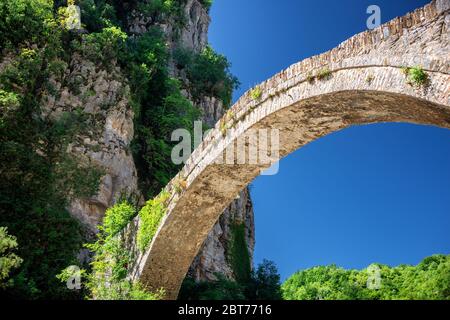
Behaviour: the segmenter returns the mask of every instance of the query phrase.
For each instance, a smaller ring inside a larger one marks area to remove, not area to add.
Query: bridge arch
[[[128,232],[130,250],[135,250],[136,259],[130,277],[139,280],[150,290],[165,288],[167,299],[175,299],[188,269],[212,227],[228,204],[264,169],[268,168],[271,164],[218,164],[220,158],[230,151],[236,141],[251,130],[263,128],[279,129],[280,157],[284,157],[308,143],[333,132],[355,125],[384,122],[405,122],[450,128],[450,64],[448,35],[450,19],[449,12],[450,2],[438,0],[403,17],[395,19],[379,28],[356,35],[329,52],[307,59],[292,66],[259,85],[257,95],[250,91],[240,98],[230,111],[216,126],[194,152],[181,172],[165,189],[171,193],[167,213],[147,250],[143,252],[137,251],[135,232]],[[405,67],[421,66],[426,73],[426,82],[410,83]],[[181,192],[175,183],[181,179],[187,183]],[[138,229],[140,221],[137,217],[128,230]]]

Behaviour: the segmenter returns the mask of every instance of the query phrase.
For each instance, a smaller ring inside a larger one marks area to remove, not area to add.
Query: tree
[[[245,282],[233,281],[220,274],[216,274],[216,281],[202,281],[196,282],[194,279],[186,278],[183,283],[179,296],[179,300],[270,300],[281,300],[280,279],[276,265],[271,261],[265,260],[257,267],[256,271],[253,271]]]
[[[216,274],[217,280],[213,281],[201,281],[197,282],[191,278],[186,278],[183,283],[178,299],[181,300],[245,300],[244,292],[244,288],[234,281],[228,279],[224,276],[220,274]]]
[[[450,255],[435,255],[425,259],[417,266],[402,265],[394,267],[378,264],[374,264],[363,270],[345,270],[334,265],[317,267],[297,272],[282,284],[282,290],[283,298],[289,300],[407,300],[450,300]],[[374,276],[379,278],[379,286],[370,286],[371,280]],[[372,271],[374,266],[377,271],[374,275]]]
[[[252,272],[251,280],[249,285],[247,289],[247,298],[253,300],[281,300],[280,280],[280,276],[277,268],[274,262],[264,259],[262,263],[259,264],[256,270]]]
[[[12,281],[13,280],[9,279],[11,271],[19,267],[23,260],[13,252],[18,246],[16,238],[12,236],[8,235],[7,228],[3,227],[0,227],[0,289],[4,289],[12,285]]]

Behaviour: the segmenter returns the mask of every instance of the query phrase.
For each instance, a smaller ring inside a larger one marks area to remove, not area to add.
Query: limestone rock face
[[[182,29],[181,36],[181,41],[184,45],[186,47],[195,51],[199,51],[205,47],[208,43],[208,39],[207,35],[210,22],[210,18],[205,8],[200,4],[198,0],[188,0],[186,4],[185,10],[185,14],[187,18],[187,23],[186,27]]]
[[[134,134],[133,117],[133,112],[129,102],[129,90],[119,68],[113,64],[109,71],[96,68],[94,63],[75,54],[61,81],[54,81],[55,95],[49,94],[43,98],[44,105],[43,116],[47,116],[57,119],[67,112],[79,109],[88,116],[89,125],[87,129],[80,132],[68,146],[67,152],[87,166],[97,168],[104,174],[100,181],[98,194],[88,199],[73,199],[69,207],[71,214],[83,223],[92,233],[96,233],[97,225],[101,222],[107,208],[111,206],[122,196],[139,196],[137,184],[137,172],[129,147]]]
[[[168,40],[169,48],[173,49],[179,42],[186,48],[198,52],[208,44],[208,39],[207,35],[210,22],[210,18],[207,11],[198,0],[187,0],[183,11],[186,18],[184,26],[180,30],[176,27],[180,22],[173,18],[170,17],[157,20],[151,17],[146,16],[139,12],[134,11],[129,14],[128,22],[128,31],[139,35],[146,32],[152,26],[159,26],[165,34]]]

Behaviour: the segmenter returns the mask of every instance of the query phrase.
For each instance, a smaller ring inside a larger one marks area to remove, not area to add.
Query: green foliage
[[[250,282],[246,288],[246,295],[247,299],[254,300],[282,300],[280,285],[280,276],[277,268],[274,262],[264,259],[252,273]]]
[[[327,80],[331,78],[332,76],[332,72],[328,69],[330,68],[324,68],[320,70],[319,71],[316,76],[317,79],[320,80]]]
[[[450,300],[450,256],[438,255],[424,259],[418,266],[401,265],[394,268],[383,265],[379,265],[381,280],[379,290],[368,287],[369,276],[374,275],[366,269],[361,271],[355,270],[346,270],[335,266],[317,267],[299,272],[290,277],[282,286],[283,299],[292,300],[386,300],[412,300],[421,299],[426,300],[443,299]]]
[[[140,219],[140,224],[137,236],[137,240],[138,246],[141,251],[145,251],[151,242],[159,227],[160,223],[162,219],[165,215],[167,211],[167,201],[169,200],[170,194],[164,190],[160,195],[151,200],[149,200],[145,206],[140,210],[139,215]]]
[[[136,9],[147,17],[151,17],[153,21],[160,21],[164,18],[166,18],[169,16],[173,18],[175,25],[175,29],[180,30],[185,25],[186,21],[184,10],[184,5],[186,4],[186,0],[154,0],[150,1],[139,2]]]
[[[20,99],[18,94],[13,92],[8,92],[0,89],[0,129],[4,124],[4,123],[9,117],[14,116],[14,114],[20,106]]]
[[[180,28],[184,23],[183,0],[171,0],[144,2],[156,6],[152,9],[142,7],[143,1],[93,0],[79,0],[75,3],[81,7],[83,32],[71,32],[65,29],[63,9],[60,16],[56,14],[59,8],[68,4],[65,0],[19,0],[0,2],[0,41],[1,55],[8,58],[0,74],[0,225],[6,226],[17,238],[20,245],[18,253],[24,260],[21,266],[11,274],[15,285],[1,294],[9,298],[43,299],[54,298],[78,298],[79,294],[68,291],[55,276],[67,265],[76,264],[75,257],[81,248],[83,229],[66,209],[72,198],[89,197],[96,193],[102,172],[90,163],[84,162],[65,151],[79,133],[88,131],[93,124],[92,118],[77,109],[62,113],[58,119],[46,118],[41,111],[42,98],[48,94],[59,95],[54,81],[67,85],[72,93],[78,93],[81,82],[63,83],[74,52],[81,55],[107,71],[117,60],[128,80],[131,91],[130,103],[135,111],[135,137],[133,149],[142,188],[150,198],[157,194],[180,169],[169,161],[173,144],[170,140],[172,131],[181,127],[193,131],[193,122],[200,117],[200,112],[182,94],[179,82],[169,77],[168,67],[170,56],[163,33],[155,28],[142,35],[129,37],[123,31],[128,27],[128,10],[152,10],[158,21],[170,17],[177,21]],[[120,243],[102,240],[101,248],[92,248],[98,255],[99,267],[113,255],[114,266],[110,266],[116,280],[113,290],[99,286],[97,296],[114,297],[146,297],[138,284],[132,284],[121,278],[129,260]],[[201,66],[211,65],[214,69],[208,79],[219,79],[229,66],[224,57],[206,52],[194,59],[197,84],[196,94],[200,96],[202,87],[219,96],[231,95],[226,83],[200,85],[201,80],[196,74]],[[105,221],[105,228],[124,223],[131,211],[111,222]],[[152,231],[158,220],[151,218],[145,227]],[[152,239],[141,237],[143,243]],[[105,234],[113,232],[109,229],[100,233]],[[206,8],[211,1],[203,1]]]
[[[0,73],[0,94],[1,114],[0,137],[0,225],[6,226],[17,238],[20,245],[18,253],[24,260],[20,267],[11,275],[15,285],[1,293],[8,298],[30,299],[73,298],[78,296],[59,284],[55,277],[62,268],[73,263],[82,245],[82,227],[72,218],[67,210],[68,201],[71,196],[92,196],[97,190],[99,173],[94,169],[87,170],[89,164],[81,164],[65,152],[68,143],[83,127],[85,118],[76,111],[62,115],[60,119],[56,120],[44,117],[41,112],[42,96],[53,89],[51,78],[59,80],[68,63],[68,33],[55,21],[52,1],[34,0],[20,1],[3,1],[0,5],[0,47],[6,49],[1,53],[8,55],[9,59]]]
[[[217,274],[217,280],[209,282],[207,281],[203,281],[197,282],[191,278],[186,278],[183,283],[178,298],[180,300],[243,300],[245,299],[243,287],[236,282],[226,279],[223,275]]]
[[[0,289],[4,289],[11,286],[14,282],[10,279],[9,279],[11,271],[19,267],[23,260],[19,257],[13,252],[18,246],[17,241],[15,237],[9,235],[6,228],[0,226]]]
[[[250,279],[245,283],[240,283],[228,279],[220,274],[216,274],[216,281],[201,281],[197,282],[193,279],[188,277],[183,282],[178,299],[181,300],[266,300],[281,300],[280,281],[280,277],[277,269],[274,263],[265,259],[251,275]]]
[[[262,91],[260,87],[258,86],[256,87],[255,88],[251,90],[250,95],[253,100],[260,100],[262,95]]]
[[[132,93],[135,101],[140,104],[145,104],[149,99],[153,103],[160,102],[161,98],[165,93],[164,86],[164,82],[167,78],[167,64],[169,57],[164,36],[160,29],[156,28],[151,28],[148,32],[137,38],[130,38],[127,43],[127,50],[121,58],[124,66],[128,71]],[[134,111],[138,111],[137,118],[140,119],[142,115],[138,109]],[[157,90],[163,91],[162,94],[158,94]],[[152,91],[153,86],[158,87]],[[162,81],[161,84],[156,82]]]
[[[150,29],[147,33],[138,38],[130,39],[127,44],[128,51],[122,57],[123,64],[129,75],[132,97],[135,108],[135,138],[132,145],[140,177],[142,190],[147,190],[147,197],[151,198],[158,194],[163,187],[176,175],[180,168],[171,162],[171,151],[175,143],[171,141],[171,135],[174,130],[184,128],[192,132],[194,121],[200,117],[200,111],[188,100],[181,94],[180,82],[169,77],[167,68],[169,56],[163,35],[159,29]]]
[[[213,0],[200,0],[200,2],[204,7],[208,12],[210,10],[213,3]]]
[[[91,32],[98,32],[105,28],[113,26],[122,26],[117,16],[117,9],[121,9],[120,1],[101,0],[79,0],[76,4],[80,7],[82,22],[82,26],[87,30]]]
[[[230,253],[230,259],[232,268],[236,281],[241,284],[245,285],[250,281],[251,277],[251,266],[250,257],[246,241],[246,229],[244,223],[232,225],[231,233],[232,235]]]
[[[226,136],[229,129],[231,129],[235,124],[235,115],[233,111],[232,110],[228,110],[224,117],[222,117],[219,123],[219,129],[223,136]]]
[[[133,258],[129,250],[125,249],[120,233],[136,214],[136,209],[129,202],[124,201],[108,209],[105,214],[103,225],[99,230],[96,243],[91,244],[87,244],[86,247],[91,250],[94,255],[91,265],[92,273],[86,274],[87,282],[86,286],[89,291],[89,298],[100,300],[156,300],[162,298],[162,292],[154,294],[146,291],[139,283],[131,281],[126,278],[128,274],[128,270]],[[61,281],[66,281],[67,277],[67,271],[63,270],[59,277]]]
[[[423,86],[427,84],[429,80],[429,78],[427,74],[423,69],[422,67],[418,66],[415,67],[404,67],[403,66],[402,71],[405,75],[407,79],[408,84],[418,87]]]
[[[115,236],[124,229],[127,225],[136,215],[136,209],[131,205],[127,202],[124,202],[117,204],[111,208],[106,211],[102,227],[101,225],[100,230],[106,234],[111,236]]]
[[[54,169],[53,171],[55,188],[58,188],[59,192],[69,199],[73,199],[88,198],[98,192],[101,177],[104,175],[104,171],[95,167],[94,165],[89,163],[84,164],[73,155],[62,153],[60,157],[60,161],[54,165]]]
[[[203,96],[207,95],[216,97],[222,100],[227,108],[231,103],[233,90],[237,88],[240,84],[237,78],[231,74],[230,69],[231,65],[226,58],[226,57],[217,53],[210,47],[206,47],[200,54],[196,54],[186,49],[179,49],[174,53],[174,58],[177,63],[178,68],[185,70],[190,83],[189,91],[193,94],[194,99],[198,100]]]
[[[313,84],[315,81],[315,76],[311,73],[313,72],[309,72],[306,77],[306,79],[309,84]]]
[[[53,0],[15,0],[13,1],[0,1],[0,48],[13,48],[26,42],[41,45],[46,43],[52,31],[51,28],[53,17]]]
[[[105,66],[110,65],[111,61],[117,59],[119,52],[123,49],[127,36],[120,28],[113,26],[102,29],[101,32],[84,35],[81,44],[81,50],[86,57],[92,61]]]

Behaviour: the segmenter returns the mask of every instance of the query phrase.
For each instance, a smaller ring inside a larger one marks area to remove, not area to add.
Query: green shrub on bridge
[[[141,251],[145,251],[148,247],[156,233],[162,220],[165,215],[167,211],[167,201],[169,200],[170,194],[164,190],[160,195],[153,199],[148,201],[146,205],[143,207],[139,213],[140,220],[139,231],[138,229],[137,240],[138,246]]]
[[[404,67],[403,66],[402,71],[405,75],[407,79],[407,83],[413,86],[419,87],[427,84],[429,80],[429,78],[427,74],[423,69],[423,68],[419,66],[414,66],[416,67]]]

